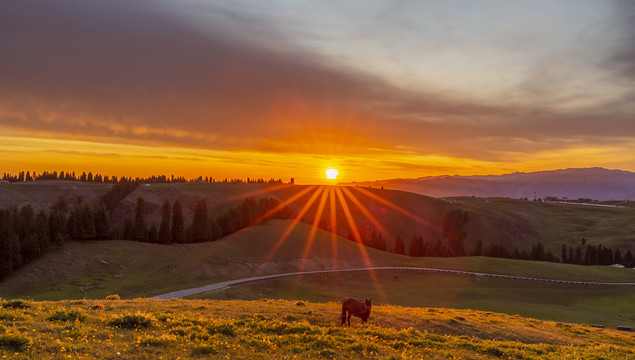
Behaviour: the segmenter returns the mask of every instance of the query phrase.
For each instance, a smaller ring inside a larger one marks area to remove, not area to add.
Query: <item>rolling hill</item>
[[[524,201],[501,198],[464,198],[440,199],[403,191],[352,186],[348,187],[326,187],[274,184],[195,183],[166,183],[139,187],[120,202],[109,218],[115,228],[122,229],[125,218],[133,218],[136,199],[143,198],[146,204],[145,218],[148,226],[159,226],[162,204],[166,201],[172,203],[177,200],[183,205],[186,227],[191,221],[196,204],[201,198],[207,201],[210,216],[214,218],[225,213],[231,208],[237,208],[246,197],[271,198],[286,204],[308,224],[317,223],[322,229],[333,230],[341,236],[353,239],[360,237],[364,242],[374,236],[383,236],[388,251],[393,251],[397,237],[404,242],[406,251],[412,238],[418,236],[430,243],[443,241],[443,220],[450,211],[458,209],[469,213],[469,218],[463,226],[466,253],[470,254],[480,240],[484,245],[502,245],[511,252],[516,250],[529,252],[536,243],[541,242],[546,250],[559,257],[562,244],[574,249],[583,242],[594,246],[600,244],[624,252],[635,252],[635,222],[631,221],[635,214],[635,209],[628,206],[601,207],[597,206]],[[70,200],[80,196],[90,204],[97,204],[100,197],[111,188],[110,184],[44,181],[0,186],[0,208],[30,204],[37,208],[47,209],[60,195]],[[321,216],[316,218],[321,206]]]
[[[343,238],[333,240],[329,232],[318,230],[308,252],[306,251],[312,227],[299,222],[285,240],[280,242],[292,222],[288,220],[274,220],[239,231],[218,241],[207,243],[178,245],[160,245],[126,241],[72,242],[24,266],[0,284],[0,298],[26,297],[41,300],[84,299],[102,299],[111,294],[118,294],[125,298],[147,297],[176,290],[239,278],[306,270],[341,269],[371,266],[402,266],[429,267],[522,276],[587,281],[635,282],[635,272],[631,269],[579,266],[563,264],[477,257],[459,258],[414,258],[366,248]],[[347,296],[372,297],[380,304],[425,307],[449,307],[502,312],[537,318],[589,324],[628,325],[635,323],[635,310],[631,305],[635,298],[632,286],[612,286],[561,285],[517,280],[500,280],[479,277],[396,271],[376,273],[352,273],[295,277],[246,284],[201,296],[216,299],[253,299],[274,298],[326,302]]]

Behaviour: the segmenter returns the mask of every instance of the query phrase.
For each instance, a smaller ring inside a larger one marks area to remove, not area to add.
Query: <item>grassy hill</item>
[[[354,235],[343,207],[343,199],[363,238],[369,238],[373,231],[385,237],[389,251],[394,246],[390,239],[398,236],[408,244],[413,235],[421,235],[425,240],[433,242],[442,237],[441,226],[443,218],[450,210],[458,208],[469,212],[469,220],[465,225],[467,251],[471,252],[479,238],[485,244],[500,244],[512,251],[516,249],[529,251],[535,243],[542,242],[547,250],[559,257],[562,244],[574,247],[580,244],[583,238],[591,245],[602,244],[611,248],[635,251],[635,224],[632,220],[635,216],[635,209],[620,203],[620,207],[602,207],[583,205],[530,202],[507,199],[459,198],[444,200],[401,191],[349,187],[338,195],[331,191],[319,222],[322,227],[332,227],[330,215],[331,208],[330,197],[334,198],[337,233],[345,237]],[[290,205],[298,213],[307,205],[303,220],[308,223],[314,223],[321,199],[321,188],[295,185],[215,183],[176,183],[172,184],[153,184],[149,187],[141,186],[119,203],[110,220],[114,226],[121,228],[125,218],[133,216],[136,201],[139,196],[146,201],[146,221],[148,226],[159,225],[161,204],[166,200],[172,203],[178,199],[183,206],[186,224],[191,220],[194,208],[199,199],[206,199],[211,217],[221,215],[231,207],[235,207],[247,196],[275,198],[281,202],[294,198]],[[111,188],[111,184],[72,182],[40,181],[0,186],[0,208],[32,204],[37,209],[47,209],[61,195],[70,200],[80,196],[88,203],[96,205],[100,197]],[[327,187],[327,192],[334,187]],[[349,194],[357,200],[352,200]]]
[[[91,183],[75,181],[46,181],[41,181],[19,182],[0,185],[0,208],[9,208],[15,206],[21,207],[29,204],[33,206],[36,211],[43,210],[48,211],[51,206],[57,201],[60,196],[64,196],[71,204],[73,199],[80,197],[87,203],[95,206],[99,204],[101,196],[106,193],[112,188],[113,184],[105,183]]]
[[[443,359],[453,358],[488,359],[508,358],[529,359],[625,359],[635,357],[635,339],[631,334],[612,330],[531,319],[488,312],[431,308],[412,308],[382,305],[374,307],[368,324],[363,327],[355,317],[352,328],[339,327],[340,304],[274,300],[252,301],[219,301],[185,300],[158,301],[137,299],[133,300],[86,300],[47,302],[4,301],[0,310],[0,357],[16,359],[143,359],[272,358],[351,358],[406,359],[412,358]]]
[[[630,250],[635,252],[635,222],[631,221],[635,218],[635,210],[631,207],[608,207],[577,204],[531,202],[499,198],[488,199],[476,198],[456,198],[457,206],[470,212],[470,220],[466,225],[468,241],[474,243],[480,236],[483,241],[507,245],[512,248],[530,249],[532,244],[538,241],[542,242],[547,250],[552,251],[556,256],[560,256],[560,247],[564,244],[575,248],[584,238],[588,244],[595,245],[600,244],[615,249]]]
[[[293,222],[276,220],[240,231],[216,242],[180,245],[160,245],[123,241],[72,243],[25,266],[0,284],[0,297],[29,297],[40,300],[81,299],[86,298],[99,299],[115,293],[125,298],[144,297],[231,279],[298,271],[377,266],[400,266],[429,267],[522,276],[588,281],[635,282],[635,270],[604,267],[589,267],[550,263],[476,257],[460,258],[413,258],[366,248],[367,258],[356,243],[340,238],[333,242],[330,233],[318,229],[310,249],[306,250],[311,227],[299,222],[285,240],[281,240]],[[569,322],[620,325],[635,324],[635,310],[631,305],[635,299],[635,290],[631,287],[568,285],[427,273],[395,272],[359,273],[306,276],[249,283],[202,296],[207,298],[224,299],[253,299],[274,298],[326,302],[348,296],[372,297],[381,304],[428,307],[450,307],[494,311]]]

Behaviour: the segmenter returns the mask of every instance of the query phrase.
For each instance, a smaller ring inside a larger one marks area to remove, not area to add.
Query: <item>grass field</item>
[[[635,282],[635,270],[596,266],[590,267],[562,264],[476,257],[454,258],[415,258],[364,248],[368,258],[361,257],[361,250],[357,244],[340,238],[333,242],[329,233],[319,230],[309,251],[305,253],[310,227],[302,222],[277,246],[292,222],[276,220],[243,230],[216,242],[184,245],[160,245],[123,241],[72,243],[24,267],[0,284],[0,297],[29,297],[37,300],[96,299],[115,293],[127,299],[157,295],[163,293],[232,279],[305,270],[341,269],[374,266],[399,266],[428,267],[531,277],[586,281]],[[250,299],[279,298],[326,302],[347,296],[372,297],[380,304],[429,307],[446,307],[487,310],[576,323],[598,323],[610,325],[635,325],[635,309],[631,305],[635,299],[635,287],[624,287],[567,285],[469,276],[403,272],[378,272],[373,279],[368,273],[317,275],[250,283],[206,295],[218,299]]]
[[[415,307],[436,307],[492,311],[541,319],[583,324],[600,324],[613,327],[625,325],[630,326],[635,325],[635,288],[624,287],[565,285],[550,285],[538,282],[437,274],[396,271],[381,271],[373,275],[366,273],[351,273],[307,275],[290,278],[279,278],[235,286],[222,290],[191,296],[198,299],[248,299],[252,300],[272,298],[324,302],[351,296],[362,298],[372,297],[377,304],[388,304]]]
[[[80,300],[51,302],[3,301],[0,310],[0,357],[15,359],[155,359],[259,358],[306,359],[311,358],[444,359],[626,359],[635,357],[635,337],[630,333],[479,311],[389,306],[374,306],[368,324],[362,326],[356,317],[351,328],[339,327],[340,304],[276,300],[251,301],[157,300],[136,299],[132,300]]]
[[[622,249],[622,255],[627,250],[635,251],[635,222],[631,221],[635,218],[635,209],[620,203],[620,207],[605,207],[576,204],[531,202],[499,198],[492,199],[472,198],[456,198],[460,202],[458,206],[470,212],[470,222],[465,226],[470,243],[481,237],[484,243],[504,244],[512,249],[516,247],[527,250],[537,241],[541,241],[547,250],[559,257],[562,244],[575,248],[584,238],[588,244],[595,245],[600,244],[615,249]]]

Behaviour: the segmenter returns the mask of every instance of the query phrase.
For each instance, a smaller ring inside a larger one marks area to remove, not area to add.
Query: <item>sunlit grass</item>
[[[635,336],[618,331],[542,321],[487,312],[433,308],[409,308],[390,306],[375,306],[367,326],[354,321],[351,328],[339,327],[340,303],[316,303],[274,300],[253,301],[155,300],[136,299],[132,300],[85,300],[50,302],[28,302],[27,307],[1,308],[2,320],[0,327],[0,358],[24,359],[176,359],[239,358],[362,358],[395,359],[426,358],[435,359],[468,358],[473,359],[502,358],[535,359],[630,358],[635,356]],[[55,314],[76,314],[80,316],[55,316]]]

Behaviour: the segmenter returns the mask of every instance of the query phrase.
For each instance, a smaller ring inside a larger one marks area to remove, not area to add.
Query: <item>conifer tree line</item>
[[[511,249],[501,244],[484,244],[480,237],[470,251],[466,250],[465,239],[467,234],[464,225],[469,221],[469,213],[458,209],[453,209],[446,214],[442,221],[441,231],[442,235],[435,239],[425,239],[420,235],[414,234],[408,243],[399,235],[387,239],[374,229],[358,229],[361,235],[361,241],[366,246],[381,250],[414,257],[444,257],[467,256],[480,256],[538,261],[558,262],[582,265],[607,265],[620,264],[626,267],[635,267],[635,259],[630,249],[624,253],[619,249],[614,250],[601,244],[595,245],[586,244],[585,238],[576,248],[562,244],[561,258],[544,249],[542,242],[537,242],[528,250]],[[356,241],[350,231],[346,238],[352,241]],[[320,227],[327,228],[324,224],[320,222]]]
[[[294,217],[294,213],[288,206],[280,207],[278,200],[274,198],[258,198],[249,197],[236,207],[231,207],[226,211],[214,217],[209,214],[208,205],[206,199],[200,199],[196,204],[194,209],[191,223],[185,224],[182,206],[178,199],[172,203],[166,200],[161,207],[161,219],[159,224],[148,225],[145,219],[146,209],[146,203],[144,199],[139,197],[136,202],[134,217],[129,217],[125,220],[121,237],[125,239],[162,244],[177,243],[196,243],[216,240],[251,225],[267,213],[272,213],[268,218],[277,219],[289,219]],[[281,208],[274,213],[273,209]]]
[[[45,171],[39,174],[34,171],[22,171],[17,174],[4,173],[1,179],[12,183],[19,182],[42,180],[77,181],[84,182],[107,183],[112,183],[116,184],[121,182],[136,183],[174,183],[197,182],[205,182],[212,183],[216,182],[233,183],[258,183],[262,184],[269,183],[283,183],[282,179],[277,179],[271,178],[268,180],[261,178],[249,178],[244,179],[236,178],[225,178],[221,180],[210,176],[201,176],[188,180],[182,176],[177,176],[155,175],[148,177],[136,177],[136,178],[121,176],[123,177],[111,176],[82,172],[82,174],[76,174],[75,172],[55,171],[51,172]],[[291,177],[290,184],[294,184],[294,179]]]

